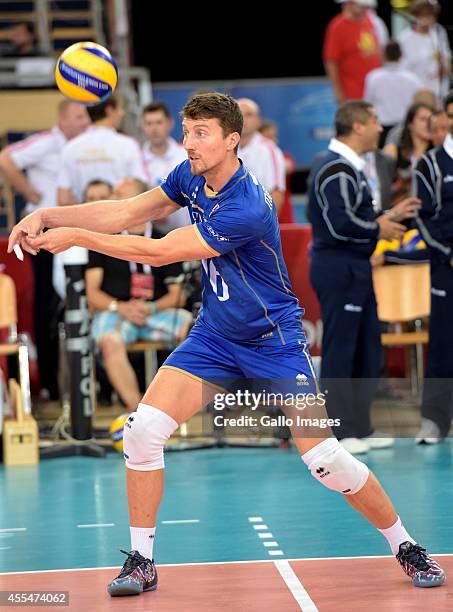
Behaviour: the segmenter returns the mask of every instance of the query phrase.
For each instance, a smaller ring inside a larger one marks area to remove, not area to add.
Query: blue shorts
[[[234,341],[214,332],[204,324],[197,322],[183,343],[177,347],[164,363],[162,368],[169,368],[185,372],[198,379],[227,389],[234,386],[234,381],[241,381],[245,379],[258,386],[265,384],[267,389],[274,391],[285,391],[293,393],[318,393],[318,385],[314,368],[309,352],[309,347],[300,320],[296,320],[278,329],[274,328],[257,339],[243,341],[239,339]]]

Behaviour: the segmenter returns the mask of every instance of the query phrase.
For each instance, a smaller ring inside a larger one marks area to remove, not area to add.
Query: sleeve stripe
[[[162,192],[168,200],[174,204],[175,204],[181,208],[184,208],[184,206],[183,206],[171,199],[162,187],[162,186],[155,187],[162,191]]]
[[[201,244],[207,249],[215,256],[221,256],[221,253],[218,252],[209,245],[203,237],[200,232],[196,224],[191,225],[194,229],[196,235]]]

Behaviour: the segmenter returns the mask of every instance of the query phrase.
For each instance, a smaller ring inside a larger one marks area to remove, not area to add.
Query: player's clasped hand
[[[41,249],[44,249],[54,254],[62,252],[75,245],[74,228],[64,228],[57,228],[49,230],[45,233],[41,233],[35,237],[28,236],[26,240],[29,246],[37,252]]]
[[[23,219],[17,224],[13,228],[10,235],[7,249],[8,253],[12,252],[15,245],[19,245],[24,250],[33,255],[37,254],[38,250],[30,244],[30,240],[40,235],[44,228],[44,225],[42,221],[40,211],[35,211]]]

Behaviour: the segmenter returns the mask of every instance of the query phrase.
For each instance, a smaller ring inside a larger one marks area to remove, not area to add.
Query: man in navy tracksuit
[[[435,443],[448,435],[453,414],[453,173],[453,91],[445,97],[444,106],[448,116],[450,132],[441,146],[428,152],[418,163],[416,171],[417,194],[423,203],[416,223],[430,251],[431,267],[431,311],[429,331],[429,344],[422,404],[422,426],[416,437],[417,442]]]
[[[373,435],[369,414],[375,383],[379,377],[380,365],[380,329],[372,280],[370,259],[379,238],[395,239],[401,236],[406,228],[397,222],[415,215],[420,202],[415,198],[408,198],[383,215],[376,217],[370,192],[363,170],[365,163],[361,155],[376,148],[382,130],[372,105],[364,101],[348,101],[337,109],[335,124],[337,137],[331,141],[327,154],[320,159],[313,170],[310,188],[309,213],[313,231],[313,243],[310,279],[320,301],[324,329],[323,333],[321,377],[329,392],[327,406],[330,418],[340,418],[341,424],[334,432],[349,451],[355,453],[365,452],[370,448],[380,448],[392,444],[392,439]]]

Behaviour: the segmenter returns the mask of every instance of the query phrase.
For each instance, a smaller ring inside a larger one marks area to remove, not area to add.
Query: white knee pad
[[[171,417],[159,409],[146,404],[140,403],[136,411],[131,414],[124,426],[123,440],[124,456],[127,467],[134,470],[143,471],[158,470],[164,468],[163,448],[170,435],[178,428],[178,423]]]
[[[368,467],[345,450],[335,438],[329,438],[320,443],[302,456],[303,460],[314,477],[329,489],[348,495],[354,494],[361,490],[366,483],[369,473]]]

